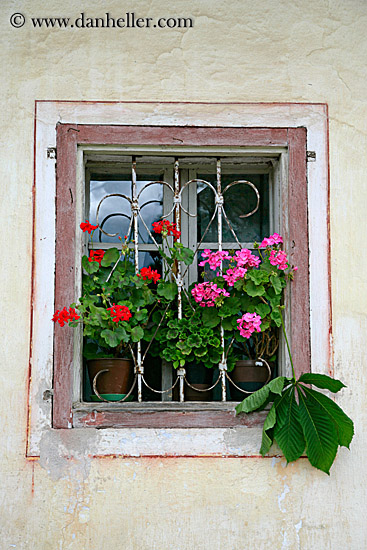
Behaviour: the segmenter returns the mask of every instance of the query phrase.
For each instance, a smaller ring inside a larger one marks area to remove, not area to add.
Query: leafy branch
[[[354,423],[335,402],[320,391],[311,389],[310,384],[320,389],[336,393],[346,386],[340,381],[323,374],[305,373],[296,379],[292,357],[282,315],[280,315],[284,334],[291,363],[293,376],[289,378],[285,377],[277,377],[257,391],[252,394],[236,407],[237,414],[263,410],[269,403],[273,403],[264,422],[260,452],[263,456],[268,453],[274,441],[278,444],[288,463],[297,460],[305,452],[311,464],[329,475],[331,466],[334,461],[339,446],[349,447],[354,434]]]

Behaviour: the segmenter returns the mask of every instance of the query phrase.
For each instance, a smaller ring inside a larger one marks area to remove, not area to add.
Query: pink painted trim
[[[56,188],[56,253],[55,276],[55,311],[60,310],[65,306],[69,306],[75,299],[75,233],[76,217],[74,201],[76,196],[76,175],[77,145],[76,132],[72,131],[68,126],[59,124],[57,128],[57,165]],[[67,326],[61,327],[55,322],[54,339],[54,373],[53,428],[66,428],[72,425],[73,364],[73,329]]]
[[[310,320],[309,269],[308,219],[307,166],[307,132],[305,128],[288,128],[288,137],[289,166],[288,171],[288,223],[289,231],[288,238],[291,263],[298,267],[294,280],[290,285],[291,303],[291,332],[292,352],[295,370],[297,376],[311,371]]]
[[[121,144],[136,145],[149,143],[161,145],[249,145],[289,145],[289,239],[295,243],[292,260],[300,268],[291,287],[291,310],[292,318],[297,320],[292,326],[292,341],[297,373],[310,371],[309,281],[308,268],[307,185],[306,152],[306,130],[302,128],[239,128],[118,126],[58,124],[57,131],[56,236],[55,309],[60,309],[74,301],[75,267],[75,210],[73,203],[76,193],[76,156],[78,143],[99,144]],[[55,326],[53,428],[67,428],[73,425],[72,395],[73,339],[72,328]],[[96,413],[101,423],[100,427],[106,427],[105,423],[121,426],[130,421],[131,416],[120,416],[128,413]],[[217,415],[212,417],[210,427],[221,427],[221,422],[228,421]],[[232,416],[232,426],[242,422]],[[135,413],[135,423],[129,424],[136,426],[140,413]],[[91,425],[88,414],[83,425]],[[199,420],[192,417],[193,427]]]
[[[117,145],[121,144],[132,145],[171,145],[179,147],[184,146],[198,146],[202,145],[213,146],[262,146],[266,145],[281,146],[287,146],[287,129],[251,128],[196,127],[188,126],[146,126],[84,125],[67,124],[65,128],[78,134],[77,138],[79,144],[94,144],[103,145],[108,144]]]

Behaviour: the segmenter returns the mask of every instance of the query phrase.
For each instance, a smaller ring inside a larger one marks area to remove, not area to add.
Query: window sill
[[[229,428],[239,426],[253,427],[262,425],[268,411],[263,411],[256,414],[236,416],[235,410],[236,402],[204,402],[180,403],[176,402],[148,403],[128,403],[124,404],[108,403],[91,403],[81,402],[73,405],[73,427],[113,428]]]

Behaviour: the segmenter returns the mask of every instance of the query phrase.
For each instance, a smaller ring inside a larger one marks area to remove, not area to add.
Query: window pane
[[[103,230],[112,235],[118,233],[113,237],[104,234],[99,229],[95,231],[94,242],[119,242],[118,236],[124,237],[128,232],[131,216],[131,205],[124,197],[112,196],[104,199],[99,210],[99,223]],[[92,174],[90,184],[90,202],[89,221],[95,226],[98,205],[103,198],[111,194],[119,194],[131,198],[132,194],[131,174],[110,175],[112,176]],[[161,184],[155,184],[147,187],[143,190],[139,200],[142,216],[148,228],[151,229],[152,223],[160,218],[163,213],[163,190]],[[154,175],[137,175],[137,190],[138,194],[150,181],[158,181],[162,179],[161,173]],[[142,221],[139,218],[139,243],[152,242]]]
[[[248,185],[242,183],[235,185],[227,190],[224,195],[224,210],[240,242],[249,242],[260,241],[269,234],[269,176],[265,174],[222,174],[222,189],[232,182],[240,180],[246,180],[254,184],[260,194],[260,203],[257,212],[247,218],[240,218],[240,215],[248,213],[255,209],[257,202],[256,192]],[[214,192],[206,184],[199,183],[197,187],[198,231],[198,241],[200,241],[215,210]],[[218,237],[216,216],[202,242],[216,242]],[[234,237],[223,215],[223,242],[234,242]],[[198,179],[207,180],[216,188],[216,175],[198,175]]]
[[[139,200],[140,210],[140,214],[149,230],[152,232],[152,223],[160,220],[160,219],[163,214],[163,185],[159,184],[154,184],[146,187],[142,192]],[[143,222],[139,218],[139,243],[151,243],[153,242]],[[157,175],[157,176],[145,176],[145,181],[138,181],[138,192],[151,181],[158,181],[162,179],[162,176]],[[157,235],[155,235],[157,241]]]

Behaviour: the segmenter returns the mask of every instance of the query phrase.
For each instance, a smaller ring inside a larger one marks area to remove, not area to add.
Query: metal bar
[[[217,191],[216,198],[218,221],[218,251],[222,251],[223,246],[222,223],[222,215],[223,199],[221,181],[221,161],[218,157],[217,162]],[[222,358],[221,363],[219,366],[221,381],[221,385],[222,401],[226,401],[226,380],[225,376],[227,368],[226,363],[225,345],[224,336],[224,331],[223,326],[221,321],[220,330],[220,337],[222,352]],[[219,273],[222,274],[222,261],[219,267]]]
[[[135,273],[138,274],[139,272],[139,244],[138,221],[139,206],[138,205],[137,180],[136,175],[136,159],[133,155],[132,160],[132,206],[134,234],[134,255]],[[137,369],[138,397],[138,401],[142,403],[142,389],[143,367],[141,357],[141,343],[140,339],[137,343]]]
[[[180,402],[184,402],[184,384],[186,375],[186,371],[185,368],[179,368],[177,372],[177,375],[179,379],[179,400]]]
[[[180,187],[179,162],[176,157],[174,167],[174,187],[175,221],[177,230],[181,232],[181,213],[180,208],[181,204]],[[182,319],[182,289],[181,268],[181,264],[177,260],[177,269],[176,280],[178,287],[178,319]],[[181,243],[181,236],[176,240]]]
[[[180,185],[179,162],[176,157],[174,165],[174,195],[175,217],[175,221],[177,230],[181,232],[181,213],[180,208],[181,204]],[[182,286],[181,269],[181,265],[179,261],[177,261],[177,266],[176,281],[178,288],[178,320],[182,319]],[[179,398],[180,402],[184,402],[184,385],[185,369],[178,369],[179,383]],[[177,242],[181,242],[181,237],[179,237]]]

